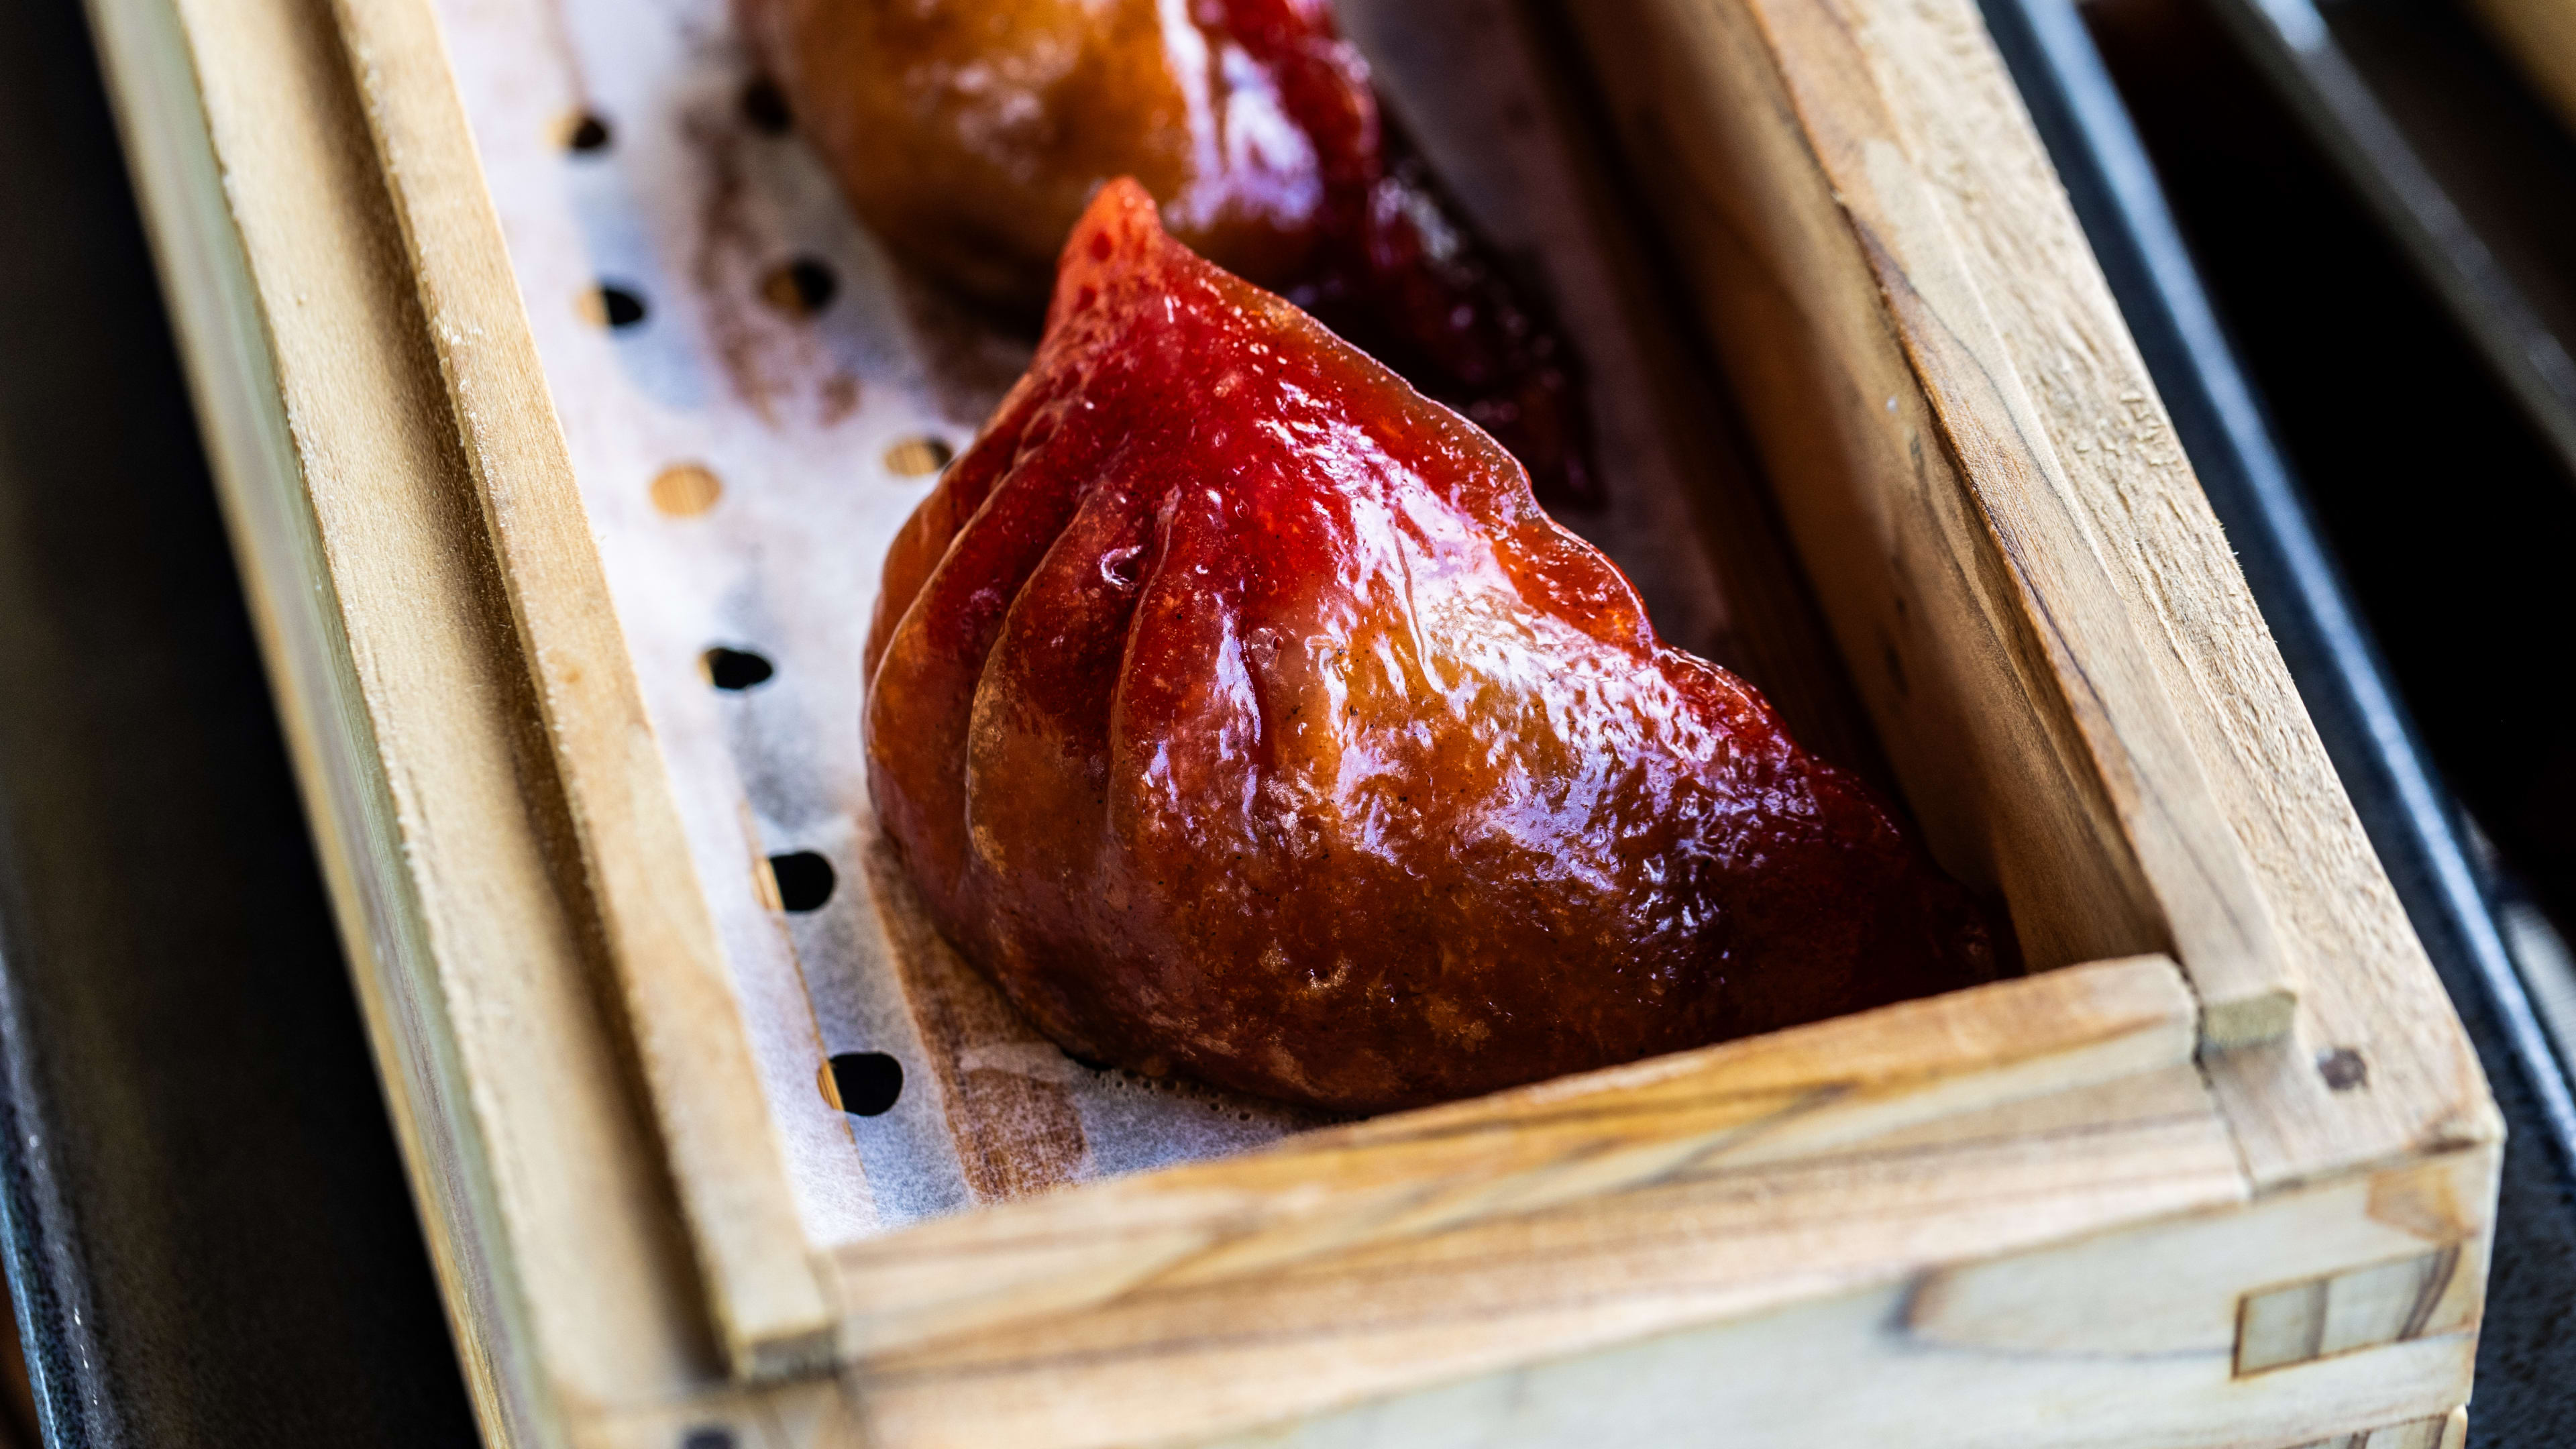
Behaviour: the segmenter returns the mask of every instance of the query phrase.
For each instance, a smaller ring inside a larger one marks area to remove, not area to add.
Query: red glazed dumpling
[[[1548,499],[1573,504],[1599,501],[1576,365],[1538,301],[1515,286],[1383,120],[1366,62],[1341,38],[1328,0],[736,0],[747,30],[790,97],[800,122],[871,229],[911,263],[986,301],[1037,309],[1066,234],[1096,188],[1121,174],[1138,179],[1161,203],[1163,220],[1190,246],[1261,285],[1292,293],[1333,327],[1494,432],[1533,472]]]
[[[942,932],[1037,1025],[1076,1056],[1351,1112],[1434,1102],[1964,986],[1992,971],[1983,921],[1856,778],[1801,751],[1754,689],[1657,639],[1624,577],[1536,506],[1522,470],[1493,441],[1285,303],[1208,264],[1165,235],[1147,193],[1122,181],[1098,195],[1069,239],[1038,359],[893,545],[868,647],[867,751],[876,809]]]

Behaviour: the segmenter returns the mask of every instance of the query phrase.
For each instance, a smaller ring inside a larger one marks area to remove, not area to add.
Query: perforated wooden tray
[[[1343,6],[1443,171],[1553,285],[1599,378],[1622,504],[1604,540],[1649,586],[1665,631],[1744,668],[1830,753],[1882,761],[1951,871],[2005,900],[2033,975],[1989,988],[1431,1111],[1320,1129],[1243,1103],[1151,1097],[1062,1062],[949,961],[869,855],[848,668],[881,534],[1011,361],[890,278],[790,141],[752,123],[719,6],[638,15],[417,0],[100,5],[236,532],[487,1430],[506,1441],[677,1445],[702,1432],[776,1443],[1680,1442],[1722,1423],[1741,1441],[2289,1445],[2373,1430],[2430,1444],[2460,1433],[2493,1198],[2498,1129],[2473,1059],[2354,821],[1974,15],[1957,3],[1623,0],[1525,14],[1478,3]],[[826,1059],[884,1050],[913,1069],[896,1111],[854,1122],[825,1097]],[[842,300],[816,317],[761,309],[762,283],[801,259],[834,277]],[[836,866],[823,913],[778,911],[772,855]],[[711,646],[763,654],[773,680],[737,698],[697,671]],[[1756,467],[1739,467],[1699,363],[1715,358]],[[564,149],[586,112],[615,139],[604,156]]]

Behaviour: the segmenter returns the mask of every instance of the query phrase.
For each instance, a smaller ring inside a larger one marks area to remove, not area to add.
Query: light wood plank
[[[811,1261],[737,1003],[596,552],[505,247],[428,0],[347,0],[335,9],[387,180],[464,459],[537,694],[597,927],[621,987],[628,1024],[722,1335],[739,1371],[759,1378],[813,1370],[832,1361],[832,1319]]]
[[[1261,1152],[1136,1177],[930,1224],[836,1251],[848,1351],[863,1357],[1011,1322],[1093,1308],[1139,1289],[1237,1283],[1316,1259],[1408,1244],[1490,1222],[1558,1209],[1618,1215],[1620,1198],[1684,1178],[1832,1155],[1924,1123],[2190,1061],[2193,1007],[2169,961],[2145,958],[2077,968],[1438,1108],[1307,1134]]]
[[[1799,1446],[1890,1442],[1944,1449],[2043,1443],[2058,1449],[2286,1449],[2313,1444],[2457,1445],[2459,1411],[2475,1352],[2473,1289],[2401,1342],[2246,1377],[2235,1372],[2235,1324],[2244,1289],[2272,1271],[2318,1273],[2484,1235],[2497,1152],[2491,1143],[2384,1173],[2363,1175],[1995,1261],[1926,1272],[1889,1285],[1365,1399],[1320,1413],[1307,1408],[1235,1432],[1155,1431],[1153,1414],[1173,1397],[1200,1398],[1225,1385],[1225,1414],[1254,1417],[1343,1374],[1343,1360],[1323,1341],[1302,1338],[1303,1313],[1342,1313],[1380,1349],[1419,1300],[1391,1310],[1377,1300],[1422,1292],[1420,1278],[1400,1278],[1368,1295],[1339,1294],[1189,1341],[1235,1373],[1117,1374],[1138,1343],[1122,1332],[1066,1336],[1055,1372],[1031,1378],[998,1351],[949,1365],[972,1408],[932,1418],[896,1384],[856,1377],[838,1399],[804,1405],[792,1430],[774,1424],[752,1442],[781,1446],[1064,1443],[1223,1444],[1232,1449],[1484,1449],[1490,1445]],[[599,1424],[599,1444],[643,1448],[677,1421],[669,1412]],[[1450,1316],[1426,1330],[1455,1338],[1480,1305],[1449,1299]],[[1679,1253],[1636,1266],[1666,1282]],[[1668,1281],[1689,1292],[1688,1269]]]
[[[1986,1253],[2015,1251],[2149,1216],[2240,1202],[2245,1188],[2224,1129],[2191,1062],[2189,1002],[2163,962],[2122,962],[2064,972],[1493,1099],[1320,1133],[1260,1154],[1089,1188],[886,1239],[884,1257],[855,1263],[845,1291],[926,1306],[937,1316],[854,1326],[882,1343],[899,1328],[930,1342],[864,1357],[849,1379],[873,1435],[886,1445],[1148,1443],[1325,1411],[1378,1395],[1832,1296]],[[1020,1322],[997,1322],[983,1284],[1013,1295]]]
[[[1616,0],[1576,8],[1613,111],[1655,195],[1760,437],[1782,501],[1916,806],[1953,868],[2001,882],[2035,964],[2170,942],[2212,1011],[2213,1071],[2261,1182],[2283,1182],[2495,1131],[2474,1059],[2324,756],[2042,154],[1971,9],[1953,0],[1842,5],[1819,0]],[[2313,1063],[2336,1046],[2370,1062],[2369,1091],[2331,1093]]]
[[[2298,959],[2303,996],[2295,1035],[2211,1059],[2212,1077],[2259,1184],[2280,1184],[2499,1135],[2502,1129],[2473,1052],[2307,714],[2004,69],[1968,5],[1871,5],[1858,37],[1910,130],[2016,361],[2042,405],[2047,432],[2106,546],[2102,563],[2152,643],[2157,686],[2173,704]],[[2359,1058],[2367,1082],[2340,1092],[2328,1086],[2319,1062],[2340,1050]]]
[[[1224,1440],[1233,1449],[1459,1449],[1486,1444],[1795,1446],[1900,1443],[1919,1449],[2043,1443],[2055,1449],[2284,1449],[2316,1443],[2416,1444],[2429,1427],[2452,1433],[2474,1361],[2477,1273],[2463,1272],[2459,1291],[2407,1341],[2247,1377],[2234,1372],[2235,1314],[2244,1287],[2273,1271],[2318,1271],[2487,1236],[2497,1150],[2489,1143],[2408,1168],[2275,1195],[2246,1208],[2198,1214],[1997,1262],[1926,1274],[1895,1288],[1645,1341],[1580,1360],[1536,1364]]]
[[[2241,1376],[2416,1337],[2453,1300],[2463,1281],[2459,1249],[2453,1246],[2249,1294],[2241,1303],[2236,1368]]]
[[[2100,547],[1987,303],[1983,277],[1959,247],[1904,128],[1845,15],[1822,4],[1639,0],[1574,9],[1616,111],[1708,309],[1710,329],[1748,406],[1788,520],[1911,796],[1948,860],[2002,886],[2033,965],[2170,945],[2202,995],[2213,1042],[2260,1040],[2287,1029],[2296,984],[2266,901],[2156,680],[2128,610],[2105,576]]]
[[[301,357],[272,357],[248,249],[260,249],[273,286],[287,227],[231,211],[210,127],[238,147],[245,125],[274,131],[277,143],[238,170],[245,213],[257,211],[272,173],[291,168],[325,180],[371,172],[370,158],[336,155],[305,125],[313,68],[271,6],[249,10],[209,53],[197,51],[176,7],[161,0],[93,0],[89,17],[190,384],[197,417],[300,786],[407,1162],[455,1155],[464,1169],[432,1184],[422,1172],[413,1181],[474,1401],[488,1426],[527,1426],[539,1415],[525,1356],[497,1350],[479,1330],[497,1320],[526,1326],[472,1222],[497,1207],[492,1179],[477,1171],[476,1123],[440,1115],[430,1103],[466,1091],[459,1061],[443,1048],[446,1007],[435,987],[430,932],[409,879],[378,874],[400,859],[399,800],[378,772],[377,708],[352,660],[337,587],[328,583],[318,523],[334,475],[319,457],[305,470],[317,417],[325,431],[355,397],[325,379],[363,388],[386,381],[370,353],[386,332],[360,326]],[[351,232],[328,223],[295,230],[327,255],[299,295],[334,298],[373,279],[333,251]],[[396,383],[368,399],[386,418],[373,462],[406,458],[407,391]],[[474,680],[473,664],[434,647],[425,668]],[[396,490],[385,509],[393,528],[408,520],[418,495]],[[488,760],[489,735],[451,741],[456,754]],[[444,600],[430,599],[427,616],[445,623]],[[336,367],[309,367],[323,351],[335,354]],[[287,398],[301,403],[298,428],[287,417]],[[324,486],[322,498],[307,496],[307,476]]]
[[[606,999],[556,873],[564,848],[541,811],[550,767],[514,630],[500,599],[442,384],[327,0],[100,0],[93,12],[245,582],[478,1419],[492,1444],[560,1445],[591,1406],[683,1398],[724,1377],[651,1123],[636,1101]]]

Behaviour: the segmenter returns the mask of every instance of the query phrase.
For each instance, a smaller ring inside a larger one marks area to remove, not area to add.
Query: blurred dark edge
[[[0,1068],[0,1217],[38,1411],[52,1444],[468,1445],[476,1434],[276,724],[80,9],[75,0],[18,0],[0,7]]]
[[[0,6],[0,517],[0,1131],[0,1215],[39,1405],[55,1443],[465,1444],[473,1429],[285,763],[77,6],[66,0]],[[2248,462],[2244,409],[2223,410],[2206,373],[2207,342],[2179,328],[2170,256],[2151,260],[2136,184],[2145,167],[2082,37],[2036,0],[1987,0],[1992,23],[2347,786],[2468,1023],[2515,1130],[2473,1432],[2480,1445],[2552,1445],[2576,1370],[2576,1225],[2550,1107],[2567,1085],[2529,1024],[2449,817],[2289,477]],[[2535,662],[2514,618],[2488,618],[2471,645]],[[2365,320],[2384,297],[2345,298]]]
[[[2470,1434],[2478,1446],[2560,1446],[2576,1413],[2576,1200],[2570,1193],[2576,1126],[2564,1064],[2554,1056],[2492,915],[2489,879],[2464,847],[2462,826],[2378,648],[2393,626],[2407,699],[2435,708],[2438,734],[2480,778],[2531,768],[2553,739],[2500,732],[2491,713],[2463,709],[2482,689],[2512,693],[2549,668],[2546,617],[2499,611],[2498,589],[2519,590],[2565,574],[2513,575],[2514,551],[2550,537],[2498,538],[2490,488],[2547,505],[2552,468],[2537,440],[2517,433],[2511,407],[2444,329],[2318,157],[2301,152],[2216,28],[2183,11],[2193,0],[2129,0],[2093,11],[2150,139],[2145,148],[2084,24],[2065,0],[1985,0],[1986,15],[2327,748],[2476,1046],[2512,1132]],[[2181,26],[2181,38],[2162,51],[2119,24],[2149,10],[2143,24]],[[2463,422],[2482,425],[2485,471],[2460,455]],[[2365,570],[2359,610],[2339,567],[2356,547]],[[2210,170],[2264,154],[2271,167],[2215,183]],[[2313,508],[2300,476],[2331,479],[2339,491]],[[2448,598],[2427,599],[2420,584],[2458,581]],[[2194,260],[2211,264],[2215,310]],[[2279,430],[2267,402],[2288,400]]]
[[[2207,6],[2323,160],[2337,171],[2485,365],[2481,370],[2518,405],[2536,440],[2556,454],[2560,476],[2576,480],[2576,211],[2576,141],[2457,0],[2217,0]]]

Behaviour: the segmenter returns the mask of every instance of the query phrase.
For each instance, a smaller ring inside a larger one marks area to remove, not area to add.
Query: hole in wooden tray
[[[881,1115],[898,1103],[905,1078],[900,1060],[882,1051],[835,1053],[828,1061],[822,1081],[826,1099],[845,1113],[866,1117]]]
[[[641,323],[647,315],[647,307],[641,295],[628,287],[604,282],[580,295],[576,304],[585,321],[615,329],[624,329]]]
[[[650,497],[657,510],[671,517],[694,517],[709,511],[721,498],[723,490],[721,481],[712,470],[697,462],[671,465],[656,476],[650,486]]]
[[[735,692],[747,690],[770,679],[776,673],[773,664],[763,655],[751,651],[719,646],[708,649],[701,657],[701,669],[710,684],[720,690]]]
[[[736,1437],[728,1428],[708,1426],[689,1429],[680,1440],[680,1449],[736,1449]]]
[[[763,134],[775,136],[787,133],[793,126],[793,115],[782,90],[768,76],[754,77],[744,85],[740,98],[740,109],[747,123],[755,130]]]
[[[2366,1059],[2358,1052],[2348,1047],[2337,1047],[2318,1053],[2317,1066],[2321,1076],[2331,1090],[2342,1092],[2367,1085],[2368,1072]]]
[[[796,914],[818,910],[829,901],[837,883],[837,875],[829,861],[821,855],[808,850],[768,856],[768,864],[782,909]]]
[[[564,116],[558,123],[558,140],[563,148],[576,154],[589,154],[607,150],[613,138],[611,129],[605,119],[589,111],[575,111]]]
[[[827,308],[839,290],[838,279],[826,263],[812,256],[800,256],[777,266],[764,276],[760,289],[762,299],[779,312],[798,318],[812,317]]]
[[[932,475],[942,470],[954,458],[954,449],[943,440],[927,436],[903,439],[890,446],[883,457],[884,467],[899,477],[912,478]]]

